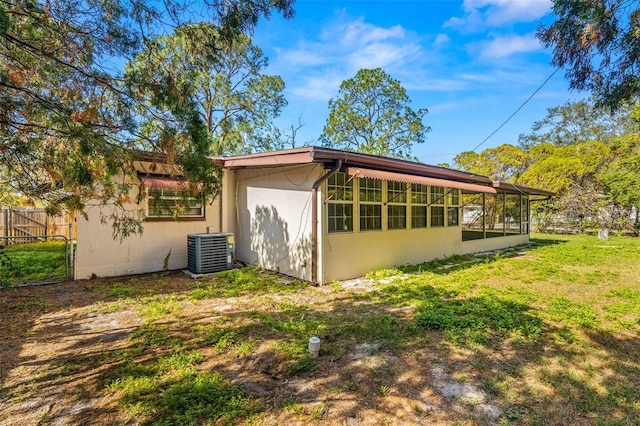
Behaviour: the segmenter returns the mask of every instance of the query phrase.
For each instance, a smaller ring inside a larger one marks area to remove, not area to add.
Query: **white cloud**
[[[326,63],[327,58],[317,54],[307,47],[299,47],[299,48],[283,51],[279,51],[279,59],[282,61],[287,63],[289,67],[304,66],[314,66]]]
[[[348,59],[350,71],[355,72],[362,68],[387,68],[391,65],[397,66],[404,62],[408,59],[420,52],[420,46],[412,44],[408,45],[395,45],[388,43],[374,43],[366,45],[349,55]]]
[[[464,14],[462,17],[452,17],[445,23],[445,27],[449,27],[457,29],[463,32],[472,32],[481,31],[487,28],[494,28],[520,22],[530,22],[537,21],[551,11],[551,0],[464,0],[463,6]]]
[[[271,58],[271,69],[279,70],[281,74],[290,74],[287,78],[288,92],[295,96],[301,97],[311,101],[317,100],[324,101],[335,95],[340,82],[355,75],[359,69],[381,67],[393,75],[421,58],[422,49],[416,36],[398,25],[390,27],[381,27],[365,22],[363,18],[348,20],[342,15],[322,29],[318,34],[299,41],[292,49],[278,49],[276,58]]]
[[[435,40],[433,44],[435,48],[449,43],[450,42],[450,38],[445,34],[441,34],[443,33],[437,35]]]
[[[405,31],[401,26],[397,25],[390,28],[386,28],[378,27],[368,23],[364,22],[363,17],[343,25],[337,25],[332,31],[338,34],[342,34],[342,43],[347,46],[367,44],[373,42],[378,42],[391,39],[401,39],[405,38]]]
[[[532,52],[542,50],[542,46],[534,35],[508,35],[496,37],[490,40],[486,40],[475,43],[469,45],[469,49],[473,51],[477,51],[478,56],[482,59],[492,59],[508,57],[514,54]]]
[[[342,78],[334,76],[318,76],[316,77],[306,77],[297,85],[288,90],[295,96],[316,101],[327,101],[336,94],[342,81]]]

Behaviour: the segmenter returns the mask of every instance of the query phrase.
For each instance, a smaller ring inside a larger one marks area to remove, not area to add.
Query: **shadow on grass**
[[[37,294],[50,308],[31,312],[21,327],[34,332],[5,354],[13,360],[2,372],[3,393],[1,415],[9,403],[19,408],[10,413],[16,419],[38,410],[49,419],[77,425],[87,421],[119,423],[135,417],[144,423],[174,423],[231,422],[263,413],[304,422],[326,419],[357,419],[380,412],[380,419],[402,413],[403,421],[419,423],[433,419],[451,422],[484,419],[474,411],[479,402],[465,403],[460,395],[445,393],[445,389],[478,386],[483,403],[496,406],[502,419],[524,424],[640,423],[638,387],[640,346],[636,337],[626,339],[593,329],[579,330],[559,329],[544,323],[531,304],[517,294],[491,292],[461,298],[456,294],[426,284],[397,297],[422,301],[414,311],[374,297],[343,293],[326,293],[329,301],[313,303],[295,298],[295,291],[309,291],[273,281],[270,291],[261,291],[246,276],[255,272],[232,273],[227,282],[213,281],[196,285],[170,274],[164,279],[142,277],[96,285],[86,281],[66,290],[86,293],[71,306],[67,298],[57,302],[55,292]],[[92,312],[82,309],[98,301],[117,302],[138,294],[160,299],[174,297],[194,309],[190,314],[179,310],[152,323],[142,321],[128,304],[121,308],[135,318],[127,322],[115,312]],[[307,355],[307,340],[313,334],[322,339],[320,358],[314,359]],[[4,386],[8,373],[17,368],[43,373],[20,377],[14,371],[10,386]],[[97,316],[106,323],[105,328],[90,328],[87,321]],[[65,395],[66,407],[56,407],[60,391]],[[596,357],[585,350],[585,344],[602,353]],[[94,403],[104,398],[119,405]],[[586,333],[587,341],[575,337],[580,331]],[[32,352],[40,344],[42,353]]]

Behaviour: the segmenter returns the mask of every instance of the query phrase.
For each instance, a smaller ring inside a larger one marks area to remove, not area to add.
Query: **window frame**
[[[429,217],[428,213],[429,209],[428,200],[430,189],[429,185],[412,183],[410,188],[411,194],[410,201],[411,199],[411,229],[424,229],[428,228],[429,221]],[[424,214],[418,215],[414,214],[417,210]],[[422,187],[425,191],[416,191],[416,189]],[[416,223],[416,218],[420,218],[421,220],[419,224]],[[419,199],[414,195],[421,194],[420,199]],[[421,222],[423,218],[425,222]]]
[[[460,227],[460,191],[455,188],[447,188],[448,192],[446,196],[446,219],[447,227]],[[451,222],[452,212],[455,212],[455,223]]]
[[[358,178],[358,204],[359,226],[358,230],[362,232],[375,231],[383,231],[383,213],[382,209],[383,203],[384,188],[383,181],[379,179],[367,178]],[[365,209],[372,210],[370,209],[378,210],[378,215],[363,214]],[[371,220],[373,224],[378,224],[377,227],[362,226]],[[373,197],[365,196],[370,193],[373,194]],[[375,185],[369,186],[369,183],[375,183]],[[363,185],[363,181],[367,183],[367,185]],[[379,193],[379,197],[375,196]]]
[[[400,230],[407,229],[407,202],[408,198],[407,194],[409,187],[406,182],[391,181],[387,181],[386,185],[387,205],[387,230]],[[404,213],[397,214],[402,211]]]
[[[429,216],[430,216],[429,220],[430,228],[444,228],[446,225],[446,211],[445,207],[446,201],[446,194],[445,187],[431,185],[429,191]],[[442,218],[442,223],[434,223],[434,220]],[[436,212],[441,212],[441,214],[433,214]],[[441,194],[440,191],[434,191],[438,189],[442,190]]]
[[[345,233],[354,232],[354,224],[355,220],[354,213],[354,193],[355,187],[353,177],[341,172],[337,172],[327,179],[327,199],[325,203],[327,206],[326,210],[327,214],[327,233],[333,234],[338,233]],[[342,229],[338,229],[338,217],[336,213],[332,216],[330,210],[338,208],[339,205],[343,212],[343,224]],[[344,210],[350,206],[351,214],[345,217]],[[344,229],[346,224],[348,229]]]
[[[173,189],[157,187],[147,187],[144,189],[145,193],[146,204],[145,221],[191,221],[206,220],[206,206],[202,197],[184,197],[179,194],[186,190]],[[186,210],[197,209],[201,211],[197,214],[174,214],[176,209],[174,205],[166,206],[160,206],[160,214],[157,213],[155,205],[158,200],[169,200],[174,202],[186,200],[193,200],[195,204],[186,206]],[[153,193],[159,193],[159,196],[154,196]]]

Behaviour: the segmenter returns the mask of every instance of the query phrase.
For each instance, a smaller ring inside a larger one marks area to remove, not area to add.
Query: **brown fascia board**
[[[468,173],[431,165],[404,160],[395,159],[367,154],[356,153],[337,150],[328,148],[314,147],[311,154],[316,162],[323,162],[327,160],[333,160],[342,159],[344,164],[365,167],[426,177],[432,177],[463,182],[474,183],[491,184],[492,180],[484,176]]]
[[[136,150],[132,152],[134,161],[138,161],[156,163],[166,163],[167,159],[167,155],[163,153],[154,152],[148,151]],[[222,168],[224,164],[220,157],[214,157],[210,158],[214,165]]]
[[[493,181],[493,186],[494,188],[516,193],[523,193],[529,195],[536,195],[548,197],[554,196],[556,193],[544,190],[517,184],[513,184],[505,182],[499,181]]]
[[[314,147],[304,147],[291,149],[265,152],[235,156],[223,157],[219,158],[224,168],[232,169],[254,167],[280,166],[310,163],[314,162],[313,156],[310,154]]]
[[[135,161],[139,161],[155,163],[165,163],[167,158],[166,154],[148,151],[136,150],[132,150],[132,156]]]
[[[415,162],[359,153],[349,152],[330,148],[310,146],[306,147],[244,155],[227,157],[222,158],[224,168],[232,169],[256,167],[270,167],[286,165],[313,163],[331,163],[341,159],[344,165],[356,166],[421,176],[438,178],[463,182],[486,184],[491,185],[492,180],[486,177],[473,174]]]

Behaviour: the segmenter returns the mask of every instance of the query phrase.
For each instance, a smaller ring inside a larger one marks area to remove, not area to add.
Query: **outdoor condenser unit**
[[[234,234],[230,233],[203,233],[187,235],[188,253],[188,268],[190,272],[200,274],[218,272],[232,268],[234,260]]]

